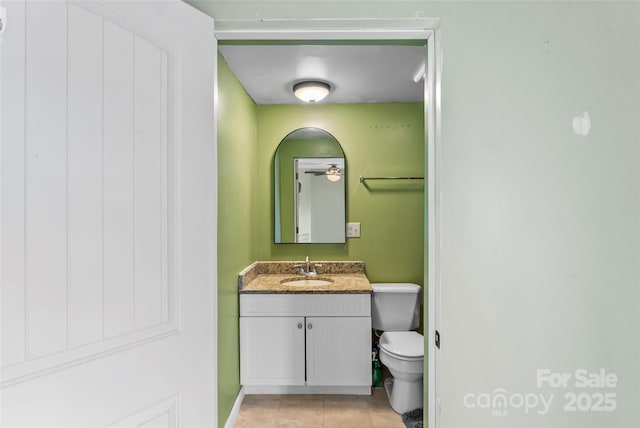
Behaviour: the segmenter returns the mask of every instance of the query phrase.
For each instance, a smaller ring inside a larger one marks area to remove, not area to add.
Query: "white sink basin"
[[[322,286],[330,285],[333,281],[329,279],[317,279],[301,278],[299,279],[296,278],[292,279],[286,279],[280,282],[281,284],[289,286],[303,287],[307,287]]]

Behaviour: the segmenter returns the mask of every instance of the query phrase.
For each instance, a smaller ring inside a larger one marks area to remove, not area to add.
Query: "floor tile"
[[[373,388],[371,396],[343,395],[246,395],[235,423],[234,428],[349,428],[404,428],[401,416],[394,412],[389,405],[384,388]]]

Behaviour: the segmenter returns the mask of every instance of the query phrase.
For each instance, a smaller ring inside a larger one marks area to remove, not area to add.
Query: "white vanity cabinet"
[[[240,294],[240,335],[241,381],[246,393],[336,393],[369,394],[371,382],[371,341],[370,294],[248,294]]]

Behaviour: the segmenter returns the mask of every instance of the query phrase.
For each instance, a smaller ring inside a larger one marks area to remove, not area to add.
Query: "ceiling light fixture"
[[[330,85],[324,82],[316,81],[305,81],[294,84],[293,89],[294,95],[299,99],[305,102],[310,103],[314,103],[319,101],[326,97],[329,93],[331,88]]]

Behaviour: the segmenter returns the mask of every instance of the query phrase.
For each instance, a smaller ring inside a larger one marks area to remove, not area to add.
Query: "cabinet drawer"
[[[371,310],[371,294],[240,294],[240,316],[370,316]]]

